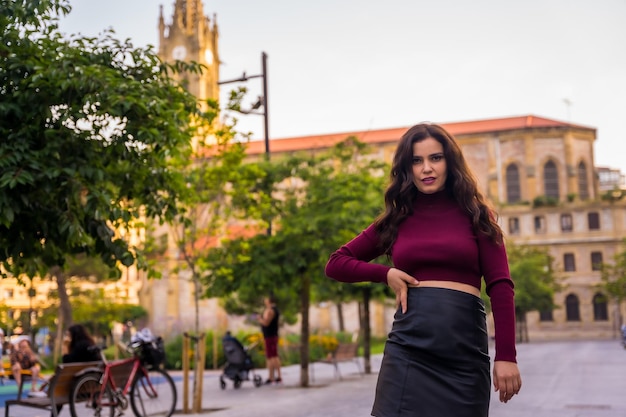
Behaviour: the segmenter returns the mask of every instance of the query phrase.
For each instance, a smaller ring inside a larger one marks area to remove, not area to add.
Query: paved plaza
[[[523,380],[523,389],[508,405],[497,402],[496,395],[492,396],[491,417],[626,417],[626,351],[617,340],[602,341],[543,342],[518,345],[518,358]],[[208,371],[204,381],[203,413],[189,415],[217,417],[369,417],[377,374],[380,365],[381,355],[375,355],[372,360],[373,374],[361,376],[355,363],[340,363],[342,381],[335,377],[332,366],[324,364],[314,364],[315,381],[310,388],[298,388],[300,370],[299,365],[283,367],[283,385],[254,387],[251,381],[245,381],[239,389],[233,389],[232,381],[228,380],[226,390],[221,390],[219,382],[220,372]],[[12,406],[10,415],[14,417],[48,417],[47,413],[37,410]],[[181,388],[180,374],[175,372],[177,383]],[[262,369],[257,372],[265,379],[266,371]],[[127,409],[125,416],[132,416],[132,411]],[[69,417],[65,406],[62,416]]]

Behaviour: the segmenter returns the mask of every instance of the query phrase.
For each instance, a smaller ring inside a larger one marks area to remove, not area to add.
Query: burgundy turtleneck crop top
[[[514,292],[505,247],[495,243],[486,235],[474,232],[470,218],[446,191],[432,194],[418,194],[413,207],[413,213],[399,225],[396,240],[392,248],[392,259],[394,266],[421,281],[434,280],[460,282],[481,289],[481,278],[485,280],[487,294],[490,298],[494,320],[496,349],[495,360],[516,362]],[[335,280],[348,283],[364,281],[387,283],[387,273],[390,267],[369,262],[385,253],[380,247],[377,233],[373,224],[332,254],[326,266],[326,275]]]

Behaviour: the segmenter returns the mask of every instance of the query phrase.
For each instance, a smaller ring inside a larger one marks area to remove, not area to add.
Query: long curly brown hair
[[[496,243],[503,243],[502,231],[496,221],[495,214],[479,191],[476,179],[467,164],[460,148],[454,137],[438,124],[421,123],[410,128],[401,138],[395,153],[390,174],[390,183],[385,192],[385,211],[375,220],[375,226],[380,238],[381,246],[387,255],[391,255],[391,249],[396,239],[399,225],[404,219],[412,214],[414,201],[418,193],[414,180],[412,167],[413,159],[413,144],[429,138],[433,138],[442,144],[447,170],[445,189],[470,216],[475,231],[486,234]]]

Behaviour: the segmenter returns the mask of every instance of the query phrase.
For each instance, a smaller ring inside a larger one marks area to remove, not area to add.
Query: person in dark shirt
[[[326,275],[338,281],[351,283],[365,281],[385,283],[394,291],[398,308],[387,340],[379,374],[372,414],[377,417],[394,417],[418,413],[427,416],[487,417],[489,412],[491,378],[485,306],[479,294],[483,280],[490,299],[495,327],[495,356],[493,370],[493,384],[501,402],[507,402],[520,391],[522,382],[516,359],[514,288],[510,275],[503,234],[496,220],[496,216],[483,197],[456,141],[443,127],[433,124],[423,123],[411,127],[401,138],[394,155],[389,184],[384,197],[385,209],[373,223],[356,237],[331,254],[326,266]],[[369,262],[385,254],[394,266]]]
[[[265,346],[265,353],[269,376],[265,383],[269,385],[274,383],[278,384],[282,383],[280,358],[278,354],[279,328],[279,320],[280,314],[273,296],[269,296],[264,299],[265,308],[262,314],[257,320],[261,326],[263,334]]]
[[[74,324],[67,329],[63,345],[62,363],[79,362],[100,361],[101,359],[100,352],[96,345],[95,341],[84,326],[80,324]]]

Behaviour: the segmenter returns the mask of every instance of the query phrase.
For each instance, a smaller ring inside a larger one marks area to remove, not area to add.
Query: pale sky
[[[531,114],[596,128],[595,160],[597,166],[608,166],[626,171],[626,0],[535,0],[515,1],[493,0],[323,0],[309,1],[287,0],[204,0],[204,13],[212,18],[215,13],[219,27],[220,79],[227,80],[261,73],[261,52],[268,53],[269,139],[297,136],[410,126],[423,121],[442,123],[524,115]],[[171,23],[174,0],[71,0],[73,11],[61,21],[61,31],[92,36],[111,26],[121,39],[130,38],[136,46],[157,45],[159,5],[163,5],[166,23]],[[261,116],[240,116],[239,130],[254,132],[253,138],[263,139],[263,121]],[[245,83],[250,90],[250,104],[262,93],[260,78]],[[222,96],[233,86],[223,85]]]

